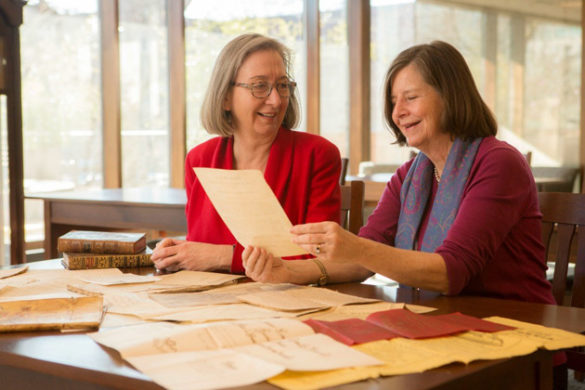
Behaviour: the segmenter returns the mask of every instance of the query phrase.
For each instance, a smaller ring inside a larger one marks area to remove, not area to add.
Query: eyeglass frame
[[[265,96],[256,96],[253,91],[253,83],[248,83],[236,82],[232,81],[230,84],[233,86],[243,87],[249,90],[253,97],[260,99],[268,98],[272,92],[274,88],[278,81],[274,83],[270,84],[266,82],[270,86]],[[287,78],[288,83],[289,95],[284,96],[280,94],[277,88],[276,91],[280,97],[284,97],[288,98],[292,95],[294,90],[297,86],[296,82]],[[255,82],[258,83],[265,83],[263,82]]]

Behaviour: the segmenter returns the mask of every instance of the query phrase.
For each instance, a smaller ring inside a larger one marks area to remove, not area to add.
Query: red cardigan
[[[326,220],[340,222],[340,197],[339,178],[341,167],[340,155],[336,146],[322,137],[307,133],[280,128],[270,150],[264,177],[278,199],[293,225]],[[233,169],[233,137],[216,137],[193,148],[186,157],[185,182],[187,196],[186,214],[188,229],[187,240],[207,243],[236,245],[232,261],[231,272],[244,273],[241,256],[243,248],[235,239],[211,203],[194,172],[192,167],[207,167],[225,169]]]

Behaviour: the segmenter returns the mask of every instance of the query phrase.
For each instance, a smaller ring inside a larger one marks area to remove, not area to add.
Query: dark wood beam
[[[585,26],[585,0],[582,0],[581,7],[581,15],[582,25],[581,29],[582,33],[581,59],[581,79],[580,94],[581,98],[580,107],[580,139],[579,162],[581,170],[580,181],[581,179],[581,192],[585,193],[585,117]]]
[[[10,227],[10,259],[12,264],[25,263],[25,239],[24,216],[23,159],[22,114],[20,46],[19,27],[22,22],[23,7],[25,3],[11,0],[1,2],[0,13],[2,20],[0,24],[0,38],[2,42],[2,58],[0,58],[0,70],[3,74],[3,83],[1,93],[5,94],[6,100],[8,159],[9,181]]]

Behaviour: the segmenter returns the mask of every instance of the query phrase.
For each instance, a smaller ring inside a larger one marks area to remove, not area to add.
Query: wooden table
[[[124,189],[105,189],[90,191],[61,192],[38,194],[27,194],[26,198],[44,200],[45,238],[44,247],[46,259],[57,258],[57,238],[72,229],[98,230],[119,229],[142,229],[165,230],[176,232],[187,232],[185,213],[186,195],[184,189],[160,188],[128,188]]]
[[[18,389],[41,388],[45,390],[54,389],[160,389],[160,387],[121,359],[116,351],[100,346],[84,334],[60,334],[56,332],[0,334],[0,389]],[[453,364],[419,374],[403,375],[353,383],[342,387],[348,389],[510,389],[552,389],[552,352],[540,350],[530,355],[500,360],[475,362],[468,365]],[[434,314],[457,312],[481,317],[496,315],[568,330],[581,333],[585,332],[585,309],[474,297],[447,297],[432,293],[416,293],[409,289],[405,289],[349,283],[328,286],[329,288],[351,294],[394,302],[398,301],[432,306],[438,309]],[[57,259],[30,264],[34,268],[56,269],[59,265]],[[246,388],[276,389],[267,382]],[[151,273],[153,269],[143,269],[139,273]]]

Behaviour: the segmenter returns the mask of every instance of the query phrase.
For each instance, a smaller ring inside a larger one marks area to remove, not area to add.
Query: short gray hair
[[[201,109],[201,121],[203,126],[209,133],[224,136],[231,136],[234,131],[231,114],[223,108],[225,100],[239,69],[248,56],[255,52],[266,50],[276,51],[282,57],[287,77],[290,78],[291,60],[290,50],[286,46],[274,39],[258,34],[243,34],[233,39],[222,49],[215,63]],[[294,128],[299,122],[300,108],[295,89],[289,98],[288,106],[281,126],[290,129]]]

